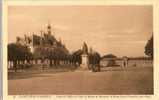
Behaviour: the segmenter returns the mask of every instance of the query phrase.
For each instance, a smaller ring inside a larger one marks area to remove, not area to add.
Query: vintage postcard
[[[3,53],[4,56],[3,61],[3,85],[4,83],[3,91],[5,100],[24,100],[29,99],[34,100],[67,99],[76,99],[74,98],[83,99],[124,99],[152,99],[156,100],[159,99],[158,95],[158,80],[157,73],[158,75],[157,60],[157,46],[158,42],[157,38],[159,32],[157,27],[158,25],[158,2],[146,0],[148,2],[130,1],[114,2],[104,1],[86,1],[88,2],[80,1],[38,1],[4,1],[3,9],[4,13],[3,18],[3,33],[4,31],[3,40],[3,46],[4,44]]]

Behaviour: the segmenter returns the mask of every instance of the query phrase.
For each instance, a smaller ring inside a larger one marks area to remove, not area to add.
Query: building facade
[[[23,38],[19,37],[17,37],[16,43],[21,43],[19,44],[25,45],[29,47],[31,52],[33,53],[37,51],[35,50],[39,48],[39,47],[48,48],[53,48],[51,49],[60,48],[62,51],[63,49],[63,52],[67,53],[69,52],[65,46],[61,41],[62,40],[57,40],[52,33],[52,29],[50,24],[48,24],[47,29],[47,31],[46,32],[42,31],[40,31],[40,35],[34,34],[33,34],[30,36],[24,35],[24,36]]]

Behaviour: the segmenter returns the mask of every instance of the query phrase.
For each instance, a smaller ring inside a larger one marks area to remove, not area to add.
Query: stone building
[[[46,32],[42,31],[38,32],[41,34],[33,34],[29,36],[25,35],[23,36],[25,37],[17,37],[16,39],[16,43],[19,44],[28,46],[30,49],[30,50],[34,56],[34,58],[37,60],[33,60],[32,63],[41,64],[42,64],[42,60],[40,59],[41,55],[44,55],[40,53],[42,52],[38,52],[39,48],[42,48],[46,50],[54,50],[55,52],[59,52],[56,50],[59,50],[63,52],[65,54],[69,54],[69,52],[67,48],[65,46],[61,41],[62,40],[57,40],[52,33],[52,29],[50,24],[47,25],[47,30]],[[13,63],[12,61],[8,61],[8,68],[12,68],[13,67]],[[49,64],[48,59],[45,59],[45,63],[44,61],[43,63],[48,65]],[[47,52],[43,52],[46,54],[47,54]],[[38,57],[37,55],[38,53]]]
[[[40,35],[34,34],[34,33],[30,36],[24,35],[24,36],[23,38],[19,37],[17,37],[16,43],[19,43],[23,45],[27,45],[30,49],[30,50],[33,54],[35,52],[37,48],[41,47],[46,48],[58,48],[62,49],[65,53],[68,53],[68,51],[64,44],[60,41],[62,40],[57,40],[52,33],[52,29],[50,24],[48,24],[47,29],[47,31],[46,32],[42,31],[40,31]]]

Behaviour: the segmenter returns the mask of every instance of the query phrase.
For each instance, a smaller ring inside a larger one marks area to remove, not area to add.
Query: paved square
[[[124,69],[120,67],[116,68],[111,67],[113,68],[102,68],[101,72],[80,71],[58,72],[59,73],[50,72],[46,72],[32,73],[18,72],[15,74],[14,79],[12,78],[8,80],[8,91],[9,95],[47,95],[45,94],[53,95],[57,94],[64,95],[73,95],[71,94],[78,95],[122,95],[149,94],[153,94],[153,71],[152,67],[132,67]]]

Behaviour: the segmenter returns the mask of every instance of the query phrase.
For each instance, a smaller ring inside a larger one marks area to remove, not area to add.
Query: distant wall
[[[129,60],[128,62],[128,66],[142,66],[140,67],[145,66],[153,66],[153,61],[151,60]]]
[[[135,66],[133,67],[138,66],[142,66],[140,67],[145,66],[153,66],[153,60],[148,59],[144,60],[146,59],[129,59],[128,62],[128,66]],[[114,67],[115,66],[123,66],[123,64],[124,60],[122,59],[111,59],[115,61]],[[110,60],[111,61],[110,59],[109,59],[104,59],[100,61],[100,65],[102,66],[106,66],[104,67],[108,66]]]

